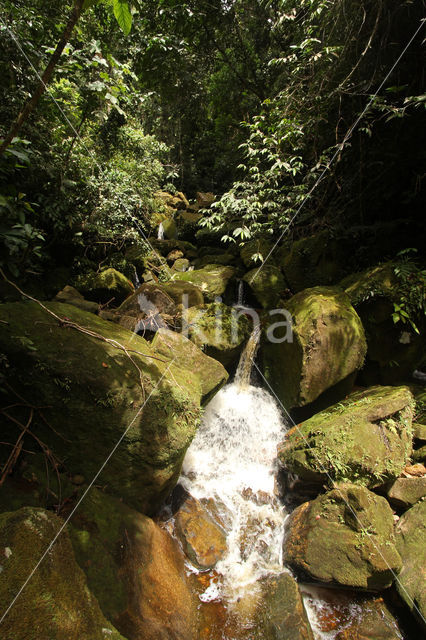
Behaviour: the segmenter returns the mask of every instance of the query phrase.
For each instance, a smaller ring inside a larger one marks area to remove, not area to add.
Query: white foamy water
[[[283,438],[286,428],[279,410],[272,396],[264,390],[249,385],[242,387],[236,383],[227,386],[220,390],[207,407],[199,430],[185,457],[181,482],[187,491],[197,499],[214,498],[227,527],[228,554],[215,567],[222,578],[216,593],[205,593],[206,600],[216,595],[224,597],[230,602],[237,600],[250,590],[256,589],[256,582],[265,575],[282,572],[281,556],[284,516],[283,509],[275,495],[275,480],[277,445]]]

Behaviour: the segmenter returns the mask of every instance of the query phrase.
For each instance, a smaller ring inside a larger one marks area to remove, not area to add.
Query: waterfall
[[[239,307],[243,306],[244,302],[244,284],[243,280],[239,280],[238,282],[237,297],[237,306]]]
[[[158,230],[157,240],[163,240],[164,238],[164,228],[163,223],[160,223]]]
[[[250,378],[254,360],[259,343],[261,332],[260,324],[256,324],[244,350],[241,356],[235,377],[235,383],[244,388],[249,386],[250,382]]]
[[[245,595],[256,593],[258,589],[258,580],[267,575],[281,573],[283,569],[281,559],[284,517],[283,508],[275,496],[276,446],[283,438],[286,427],[279,409],[271,395],[266,390],[249,385],[251,367],[260,335],[260,328],[256,327],[241,357],[238,380],[220,390],[206,408],[200,428],[185,457],[181,482],[185,489],[197,499],[213,499],[227,527],[227,552],[216,566],[219,581],[210,584],[200,599],[205,602],[217,599],[236,602]]]

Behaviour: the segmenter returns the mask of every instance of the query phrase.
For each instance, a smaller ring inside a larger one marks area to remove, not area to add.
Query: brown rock
[[[414,477],[398,478],[389,489],[387,493],[390,503],[396,507],[403,508],[407,508],[413,505],[426,495],[426,476]]]
[[[180,508],[176,516],[175,523],[175,532],[182,544],[185,552],[188,557],[195,565],[201,569],[212,569],[222,557],[226,551],[226,536],[223,528],[216,522],[199,501],[191,497],[189,497]]]

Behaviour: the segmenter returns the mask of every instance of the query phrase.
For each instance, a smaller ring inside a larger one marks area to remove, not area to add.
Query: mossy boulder
[[[277,306],[282,295],[286,287],[281,271],[276,267],[269,264],[265,264],[253,269],[244,275],[243,280],[249,285],[260,305],[264,308],[272,308]]]
[[[313,640],[314,638],[299,589],[297,582],[290,573],[284,573],[280,575],[272,576],[264,580],[262,587],[262,600],[254,626],[255,632],[253,638],[261,640]]]
[[[94,315],[61,303],[46,303],[46,309],[64,319],[59,321],[36,303],[11,303],[0,306],[0,317],[3,327],[0,337],[0,352],[6,355],[9,367],[4,372],[10,391],[3,396],[2,405],[16,404],[16,391],[29,405],[12,408],[12,418],[27,422],[31,407],[43,407],[42,414],[35,408],[31,429],[63,463],[70,474],[93,478],[121,437],[121,442],[99,479],[109,492],[124,498],[129,503],[144,512],[154,510],[175,485],[186,450],[195,434],[198,425],[202,392],[199,378],[190,369],[191,363],[184,369],[156,353],[144,339]],[[13,420],[6,420],[3,428],[5,441],[15,442],[20,432]],[[2,447],[2,458],[9,456],[10,450]]]
[[[190,258],[196,257],[197,253],[196,247],[191,243],[187,241],[181,240],[176,239],[178,238],[159,240],[150,238],[150,243],[154,250],[158,252],[161,256],[166,256],[173,250],[178,249],[182,251],[185,257]]]
[[[63,302],[75,306],[80,309],[94,313],[97,313],[99,309],[99,305],[95,302],[89,301],[84,299],[84,298],[74,287],[67,285],[60,291],[55,295],[55,300],[59,302]]]
[[[68,533],[64,530],[30,579],[1,624],[1,634],[4,640],[71,640],[125,640],[104,616],[94,595],[89,591],[84,574],[76,562]],[[17,511],[0,513],[0,547],[1,551],[0,609],[4,614],[63,524],[62,520],[50,512],[40,509],[26,507]]]
[[[98,273],[92,272],[78,277],[75,282],[76,289],[88,299],[97,302],[104,304],[111,301],[117,306],[126,298],[134,292],[134,287],[131,281],[121,273],[111,267]]]
[[[237,259],[232,253],[208,253],[194,261],[195,269],[201,269],[210,264],[224,265],[228,265],[235,266]]]
[[[317,414],[289,431],[279,449],[279,459],[286,469],[307,481],[323,483],[329,479],[338,480],[347,480],[373,487],[395,479],[401,474],[411,454],[412,448],[412,431],[411,424],[413,409],[413,399],[408,387],[374,387],[363,391],[355,392],[341,402]]]
[[[175,302],[168,294],[162,284],[152,283],[145,283],[138,288],[136,292],[125,300],[115,312],[116,320],[122,326],[131,331],[143,334],[145,330],[154,331],[167,326],[173,324],[177,315],[177,310]]]
[[[152,348],[161,356],[163,356],[170,360],[174,359],[177,366],[187,367],[190,363],[191,369],[199,380],[202,396],[202,404],[206,404],[228,380],[228,374],[221,363],[205,354],[205,353],[183,334],[164,329],[160,329],[156,334],[152,342]]]
[[[286,245],[277,251],[277,261],[283,272],[288,286],[295,293],[317,286],[327,286],[336,284],[342,276],[342,263],[339,247],[339,241],[332,237],[328,231],[322,231],[315,235],[297,240],[290,245]]]
[[[129,640],[172,638],[176,640],[192,640],[197,637],[196,620],[196,604],[187,583],[183,556],[175,540],[149,518],[128,507],[119,500],[92,489],[72,519],[70,533],[76,558],[86,575],[89,587],[98,600],[102,611]]]
[[[399,595],[417,619],[425,626],[426,612],[426,547],[425,543],[426,535],[426,501],[420,501],[406,512],[400,519],[396,527],[396,540],[397,548],[401,556],[403,565],[396,584]]]
[[[201,290],[208,301],[213,302],[215,298],[223,295],[227,289],[228,285],[235,275],[235,270],[233,267],[214,264],[210,264],[203,267],[204,268],[173,275],[175,281],[182,281],[191,283],[196,286]]]
[[[389,262],[346,277],[340,284],[347,294],[362,320],[365,329],[368,349],[365,365],[360,378],[362,384],[370,384],[376,382],[383,384],[394,384],[411,378],[413,371],[422,365],[426,348],[426,341],[420,325],[420,336],[412,328],[409,323],[393,322],[394,303],[399,304],[402,295],[405,295],[395,274],[395,263]]]
[[[219,361],[226,367],[232,366],[236,362],[243,347],[251,332],[251,324],[245,315],[232,308],[220,303],[213,303],[198,307],[193,307],[187,310],[184,319],[182,329],[195,344],[203,349],[206,354]]]
[[[424,477],[406,477],[398,478],[390,487],[387,492],[388,499],[391,504],[397,508],[406,509],[412,506],[422,499],[426,497],[426,476]]]
[[[402,566],[401,558],[396,549],[393,528],[393,516],[391,508],[385,499],[360,486],[342,483],[334,489],[310,502],[304,503],[292,512],[286,522],[286,532],[283,550],[285,563],[304,578],[326,584],[376,591],[389,587]]]
[[[185,258],[180,258],[176,260],[175,261],[172,266],[172,272],[182,273],[188,271],[190,264],[189,260]]]
[[[163,289],[174,301],[176,305],[183,305],[184,308],[202,305],[204,302],[204,297],[200,288],[192,283],[178,280],[174,280],[162,284]]]
[[[175,239],[177,236],[177,229],[175,221],[172,219],[166,219],[161,222],[163,228],[164,236],[167,239]]]
[[[286,302],[286,309],[292,319],[292,333],[289,337],[288,326],[271,327],[276,322],[282,322],[284,317],[280,316],[277,321],[273,315],[263,348],[263,363],[265,376],[279,399],[287,409],[306,405],[317,399],[323,392],[348,378],[362,367],[366,350],[366,341],[361,321],[346,295],[340,290],[336,288],[316,287],[300,292]]]

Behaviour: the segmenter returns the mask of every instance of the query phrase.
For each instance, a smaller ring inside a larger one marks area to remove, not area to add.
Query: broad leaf
[[[132,23],[132,15],[128,4],[126,0],[113,0],[113,6],[114,14],[120,27],[126,36],[130,33]]]

